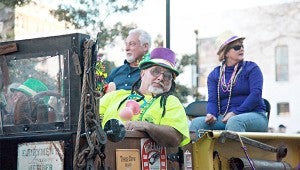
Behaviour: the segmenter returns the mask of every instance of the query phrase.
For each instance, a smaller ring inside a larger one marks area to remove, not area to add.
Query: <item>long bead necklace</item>
[[[236,73],[239,64],[236,64],[236,65],[230,79],[228,83],[226,85],[225,74],[225,68],[226,63],[223,63],[220,69],[220,73],[218,83],[218,102],[218,108],[219,114],[220,114],[224,116],[227,114],[231,98],[232,94],[232,89],[234,85],[236,82],[238,76],[242,69],[242,66],[237,73]],[[222,87],[223,92],[229,92],[229,95],[227,104],[225,112],[222,114],[221,112],[220,95],[220,90]],[[223,88],[224,85],[226,89]],[[223,83],[222,81],[223,79]]]
[[[221,87],[224,93],[225,92],[229,92],[231,89],[230,90],[231,84],[234,84],[236,79],[236,75],[238,67],[238,64],[235,65],[233,73],[232,73],[230,78],[228,82],[229,83],[226,83],[226,79],[225,74],[226,65],[225,64],[222,66],[221,77]]]

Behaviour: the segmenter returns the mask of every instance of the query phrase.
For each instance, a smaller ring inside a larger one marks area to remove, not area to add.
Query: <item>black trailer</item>
[[[72,164],[79,111],[80,108],[82,84],[83,53],[84,49],[83,43],[91,37],[84,34],[75,33],[65,35],[15,41],[1,42],[0,46],[1,86],[0,138],[0,169],[56,169],[61,166],[64,169],[72,169]],[[22,84],[29,78],[38,79],[47,86],[48,91],[34,95],[26,99],[21,103],[16,103],[21,106],[10,109],[9,93],[11,93],[10,85],[16,83]],[[49,158],[44,157],[52,154]]]

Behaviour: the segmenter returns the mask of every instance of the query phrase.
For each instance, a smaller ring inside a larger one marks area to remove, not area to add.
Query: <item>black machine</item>
[[[15,41],[0,42],[0,64],[1,68],[0,72],[1,80],[0,86],[1,97],[0,104],[1,108],[0,113],[0,169],[73,169],[73,159],[76,145],[75,141],[78,127],[85,125],[78,126],[78,119],[81,109],[81,98],[84,79],[84,54],[89,55],[90,63],[94,63],[96,56],[95,43],[89,40],[90,36],[83,34],[75,33],[65,35]],[[18,101],[13,108],[10,105],[13,99],[12,92],[10,86],[17,82],[22,85],[22,90],[28,90],[27,86],[35,86],[36,82],[25,82],[31,78],[37,79],[45,84],[48,90],[40,92],[38,91],[30,92],[34,93]],[[93,65],[89,65],[90,69],[92,69]],[[89,107],[91,110],[96,108]]]

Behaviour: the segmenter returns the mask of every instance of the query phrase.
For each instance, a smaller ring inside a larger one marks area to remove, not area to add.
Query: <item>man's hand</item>
[[[171,147],[178,147],[182,139],[182,134],[180,133],[174,128],[170,126],[162,125],[158,125],[154,124],[144,121],[128,121],[125,125],[126,130],[134,130],[146,132],[152,139],[160,145],[162,146]]]
[[[128,121],[125,125],[126,130],[133,130],[142,131],[146,132],[147,130],[148,128],[149,130],[149,124],[150,124],[149,122],[141,121]]]
[[[106,90],[105,88],[105,93],[112,92],[110,91],[115,91],[116,90],[116,86],[114,82],[110,82],[107,86]]]

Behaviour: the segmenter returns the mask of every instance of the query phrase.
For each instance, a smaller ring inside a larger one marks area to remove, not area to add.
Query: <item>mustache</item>
[[[161,81],[157,81],[153,82],[156,83],[163,87],[165,86],[163,82]]]

